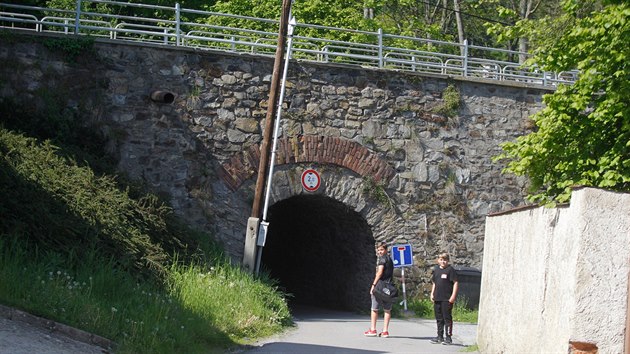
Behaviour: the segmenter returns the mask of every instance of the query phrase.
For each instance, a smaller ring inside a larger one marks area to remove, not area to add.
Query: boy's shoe
[[[436,337],[430,340],[431,343],[436,344],[442,343],[445,340],[441,337],[440,336]]]
[[[442,345],[448,345],[452,344],[452,338],[450,336],[447,336],[444,338],[444,342],[443,340]]]
[[[368,330],[364,332],[364,335],[368,337],[376,337],[377,335],[377,331],[375,330]]]
[[[379,333],[379,337],[386,338],[390,337],[389,336],[389,332],[388,331],[384,331],[384,332]]]

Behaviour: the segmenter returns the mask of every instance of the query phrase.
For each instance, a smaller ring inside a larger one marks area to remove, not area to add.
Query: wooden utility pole
[[[256,245],[259,223],[260,223],[261,209],[264,199],[264,189],[269,162],[271,141],[277,108],[277,98],[280,88],[281,73],[283,68],[283,61],[285,53],[285,44],[287,35],[291,4],[292,0],[283,0],[278,39],[269,97],[261,150],[260,158],[251,215],[248,221],[247,227],[243,260],[243,265],[250,271],[254,270],[256,259]]]

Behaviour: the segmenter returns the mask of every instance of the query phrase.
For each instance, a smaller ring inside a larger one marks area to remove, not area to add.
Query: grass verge
[[[477,323],[478,317],[478,310],[472,310],[468,308],[467,301],[465,298],[459,298],[455,303],[453,310],[453,321],[458,322]],[[430,299],[426,298],[412,299],[408,304],[408,308],[421,318],[434,318],[433,304]]]
[[[290,323],[290,314],[283,296],[270,284],[226,263],[211,267],[175,264],[167,271],[166,284],[141,281],[128,272],[120,269],[115,262],[102,258],[96,250],[90,250],[81,265],[74,264],[64,255],[27,246],[17,237],[3,236],[0,240],[0,302],[112,339],[118,344],[117,353],[173,353],[177,352],[196,353],[220,352],[229,347],[279,331]]]
[[[41,141],[0,127],[0,204],[0,303],[100,335],[117,342],[116,353],[202,353],[223,352],[226,348],[275,333],[292,322],[284,294],[277,290],[276,284],[265,276],[255,277],[230,263],[223,255],[221,246],[213,241],[211,236],[190,229],[177,219],[170,208],[153,196],[123,185],[114,177],[105,174],[97,176],[88,166],[80,166],[49,140]]]

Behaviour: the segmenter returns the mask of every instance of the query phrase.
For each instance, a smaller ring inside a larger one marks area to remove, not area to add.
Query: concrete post
[[[256,217],[249,217],[248,219],[245,240],[244,252],[243,257],[243,264],[244,268],[250,272],[254,271],[256,263],[257,237],[260,219]]]

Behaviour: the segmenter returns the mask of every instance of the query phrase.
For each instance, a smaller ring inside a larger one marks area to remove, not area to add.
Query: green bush
[[[408,309],[414,312],[415,315],[421,318],[433,318],[434,316],[433,303],[428,298],[424,298],[420,299],[416,298],[409,301],[408,305]]]
[[[107,175],[97,177],[89,167],[79,166],[72,161],[57,155],[59,148],[49,142],[39,143],[37,139],[23,136],[0,128],[0,190],[4,197],[0,199],[0,212],[5,216],[0,227],[0,233],[18,230],[22,236],[38,245],[65,252],[74,251],[80,257],[83,248],[97,248],[114,259],[125,269],[133,268],[144,275],[159,275],[170,262],[171,255],[178,250],[184,256],[195,253],[200,241],[199,236],[179,223],[174,216],[172,210],[149,193],[132,200],[128,189],[121,190],[115,178]]]

